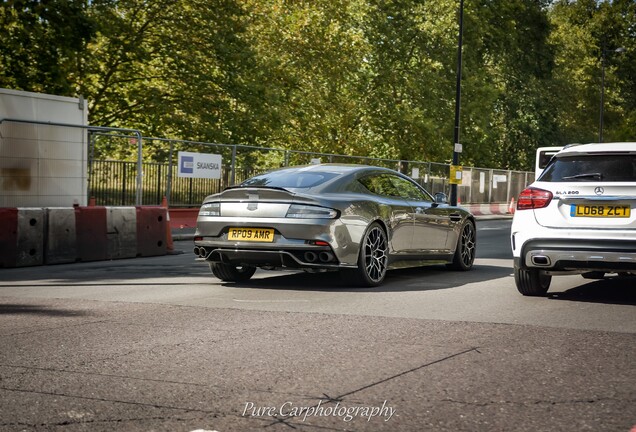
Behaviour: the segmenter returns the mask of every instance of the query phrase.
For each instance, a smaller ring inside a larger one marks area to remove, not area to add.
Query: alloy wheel
[[[467,223],[464,227],[462,231],[461,248],[461,258],[462,262],[466,267],[470,267],[473,263],[475,258],[476,244],[476,237],[474,225],[471,223]]]
[[[378,225],[373,225],[367,233],[365,237],[363,248],[363,257],[366,275],[374,283],[379,283],[384,279],[387,269],[388,260],[387,253],[388,248],[386,235],[383,229]]]

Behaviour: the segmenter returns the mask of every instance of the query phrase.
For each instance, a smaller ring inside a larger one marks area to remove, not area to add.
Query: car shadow
[[[394,270],[389,271],[383,284],[377,287],[357,287],[345,282],[337,272],[313,273],[302,272],[251,279],[245,282],[237,283],[223,283],[224,286],[239,288],[252,288],[276,290],[313,291],[348,292],[398,292],[439,290],[453,288],[468,284],[502,278],[511,276],[512,268],[486,265],[475,265],[471,271],[451,271],[442,266],[431,266]]]
[[[604,279],[591,282],[562,292],[548,293],[548,298],[552,300],[559,300],[610,304],[627,305],[636,306],[636,277],[625,277],[621,278],[615,277],[608,277]]]
[[[57,317],[74,317],[90,315],[87,311],[63,309],[56,309],[49,306],[42,306],[30,304],[0,304],[0,315],[39,315]]]

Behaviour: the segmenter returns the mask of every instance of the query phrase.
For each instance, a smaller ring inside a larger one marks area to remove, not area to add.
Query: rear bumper
[[[607,272],[636,271],[636,242],[627,240],[585,239],[562,239],[540,238],[527,241],[521,247],[520,256],[515,258],[515,265],[524,268],[537,268],[552,271],[603,271]]]
[[[259,267],[270,268],[324,269],[333,270],[351,267],[339,262],[332,249],[327,246],[315,246],[305,245],[289,248],[280,248],[262,247],[258,248],[232,247],[196,243],[193,251],[200,260],[236,265],[251,265]]]
[[[275,257],[282,252],[286,255],[291,255],[310,267],[320,267],[320,261],[305,263],[302,258],[307,250],[320,253],[323,249],[334,254],[337,263],[344,267],[356,266],[359,250],[359,244],[366,225],[352,223],[344,224],[341,219],[322,219],[316,220],[292,219],[283,221],[271,219],[265,221],[261,218],[247,219],[243,222],[220,220],[211,221],[200,217],[197,223],[197,229],[195,233],[195,246],[205,248],[208,252],[217,249],[223,251],[222,255],[216,254],[210,256],[210,261],[215,260],[219,263],[225,257],[232,256],[232,262],[244,259],[249,259],[254,263],[259,262],[259,256],[264,258],[263,266],[268,266],[271,258],[279,265],[283,260]],[[274,241],[268,242],[229,241],[227,235],[229,226],[274,229]],[[317,246],[309,243],[318,241],[325,242],[330,246]]]

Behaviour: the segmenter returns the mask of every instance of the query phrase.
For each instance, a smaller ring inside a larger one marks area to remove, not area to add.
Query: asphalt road
[[[0,431],[266,431],[313,430],[392,431],[630,431],[636,424],[636,293],[634,280],[587,281],[579,276],[554,278],[548,298],[526,298],[517,293],[511,273],[512,262],[508,240],[510,220],[491,220],[478,223],[478,257],[474,270],[464,273],[433,267],[390,272],[382,288],[356,289],[343,286],[334,275],[258,271],[253,280],[239,285],[222,283],[211,276],[206,264],[194,261],[190,241],[177,241],[174,246],[185,253],[161,257],[0,270]]]

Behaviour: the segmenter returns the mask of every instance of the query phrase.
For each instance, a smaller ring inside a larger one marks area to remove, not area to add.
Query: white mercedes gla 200
[[[514,275],[517,288],[522,295],[541,296],[547,293],[553,275],[581,273],[584,278],[599,279],[611,274],[616,277],[633,277],[636,273],[636,143],[619,143],[576,144],[567,146],[555,155],[537,180],[519,194],[511,230],[511,243],[514,260]]]

